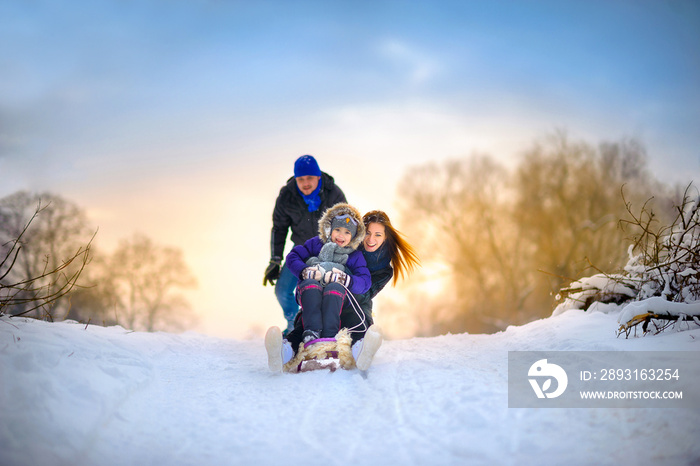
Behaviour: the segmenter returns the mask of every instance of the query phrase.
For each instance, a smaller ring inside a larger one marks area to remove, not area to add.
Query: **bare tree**
[[[53,320],[57,307],[73,290],[91,257],[90,250],[93,236],[85,247],[81,246],[63,258],[60,262],[47,255],[40,268],[27,266],[35,262],[26,256],[31,255],[28,238],[32,237],[32,224],[41,223],[36,220],[46,213],[51,213],[49,207],[38,204],[34,213],[14,238],[2,244],[3,255],[0,264],[0,314],[7,313],[18,316],[23,315],[35,316]],[[16,212],[3,207],[0,211],[0,221],[16,220],[20,217]],[[9,227],[17,225],[8,221],[3,232],[7,234],[12,231]],[[18,273],[15,268],[19,264],[25,264],[24,270]]]
[[[107,326],[119,324],[117,304],[118,300],[117,289],[113,275],[109,271],[109,256],[96,249],[93,254],[89,268],[84,271],[81,281],[84,285],[77,288],[71,293],[69,310],[65,318],[81,322]]]
[[[583,142],[571,142],[564,133],[557,133],[527,151],[515,174],[514,185],[517,192],[514,221],[519,224],[523,235],[535,252],[530,259],[532,267],[543,272],[537,279],[537,295],[543,298],[537,305],[550,310],[553,303],[551,298],[566,281],[579,276],[594,262],[600,268],[610,270],[617,268],[624,259],[624,235],[617,226],[619,219],[625,215],[625,206],[620,195],[620,187],[626,184],[633,199],[647,198],[658,185],[647,173],[645,149],[636,142],[602,143],[598,149]]]
[[[159,246],[144,235],[136,234],[132,238],[122,241],[117,249],[107,262],[106,278],[116,292],[115,312],[120,322],[130,328],[151,331],[158,329],[181,329],[190,324],[194,317],[185,298],[176,290],[196,287],[197,281],[186,264],[181,250],[175,248]]]
[[[426,309],[424,314],[441,316],[433,319],[429,334],[478,328],[496,330],[522,312],[523,303],[531,288],[528,277],[520,273],[521,247],[517,226],[510,221],[512,210],[506,169],[488,156],[475,156],[468,159],[448,161],[442,165],[431,164],[414,169],[405,176],[400,186],[403,202],[402,217],[412,238],[417,238],[417,246],[421,251],[421,256],[448,263],[451,271],[450,284],[451,295],[447,301],[459,311],[446,314],[435,309]],[[435,303],[436,308],[444,307],[445,301]]]
[[[71,319],[105,325],[120,323],[132,328],[151,331],[157,329],[182,329],[193,323],[195,318],[186,300],[176,291],[196,286],[196,280],[187,266],[180,249],[158,246],[142,234],[123,241],[112,255],[94,254],[92,242],[84,212],[74,204],[58,196],[49,193],[37,194],[19,192],[0,200],[0,312],[15,315],[23,315],[54,320]]]
[[[418,245],[423,261],[437,260],[450,265],[449,307],[436,303],[442,312],[431,309],[420,310],[434,317],[430,334],[452,331],[489,332],[549,315],[554,304],[554,298],[564,282],[581,275],[592,263],[613,271],[624,259],[624,236],[616,222],[625,215],[625,204],[620,196],[620,187],[625,184],[632,199],[648,198],[654,190],[663,191],[660,184],[647,173],[645,149],[635,141],[604,143],[596,147],[583,142],[572,142],[560,131],[536,143],[524,153],[518,165],[509,170],[486,156],[425,165],[407,172],[399,188],[403,204],[401,219],[411,238],[423,238]]]

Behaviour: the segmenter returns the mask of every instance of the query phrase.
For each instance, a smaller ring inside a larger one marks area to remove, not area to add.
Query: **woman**
[[[341,315],[341,326],[349,331],[352,338],[352,352],[358,368],[366,371],[382,341],[381,331],[373,324],[372,311],[372,300],[393,277],[393,285],[412,272],[419,263],[419,259],[412,246],[406,241],[401,233],[393,227],[387,214],[382,211],[377,210],[366,213],[362,218],[367,233],[358,250],[362,252],[371,275],[372,283],[369,291],[362,294],[349,295],[343,307]],[[279,327],[271,327],[266,334],[265,342],[268,353],[268,364],[271,370],[279,372],[285,364],[293,358],[302,340],[303,326],[299,315],[297,315],[294,329],[287,336],[286,340],[282,340],[282,335]],[[356,309],[353,300],[358,304]]]
[[[350,302],[344,306],[341,320],[343,327],[350,329],[357,327],[357,329],[350,332],[354,343],[362,339],[366,331],[373,323],[372,313],[373,299],[393,277],[394,287],[398,281],[399,277],[404,278],[419,264],[419,260],[413,248],[392,225],[387,214],[382,211],[376,210],[363,215],[363,220],[366,230],[366,236],[360,248],[363,254],[372,278],[372,283],[369,291],[360,295],[354,295],[363,312],[359,314],[355,312]],[[366,326],[361,326],[363,316],[366,321]]]

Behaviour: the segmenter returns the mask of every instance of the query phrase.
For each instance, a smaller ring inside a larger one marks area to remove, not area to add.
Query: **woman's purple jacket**
[[[352,277],[348,288],[352,293],[361,294],[369,290],[371,283],[371,276],[366,264],[364,257],[361,251],[356,250],[349,255],[346,265],[346,273]],[[318,256],[322,248],[323,244],[320,238],[317,236],[308,240],[302,245],[295,246],[286,257],[285,264],[296,277],[300,278],[301,273],[307,266],[306,261],[313,256]]]

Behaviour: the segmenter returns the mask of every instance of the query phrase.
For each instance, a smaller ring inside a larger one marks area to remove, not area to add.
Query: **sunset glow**
[[[181,248],[200,285],[187,295],[202,324],[195,330],[214,335],[242,337],[284,321],[272,289],[261,285],[268,259],[272,209],[280,188],[291,175],[295,158],[312,153],[360,211],[386,210],[399,230],[408,219],[398,218],[397,184],[409,166],[485,152],[507,163],[545,134],[560,128],[590,143],[634,137],[645,143],[653,172],[663,180],[682,183],[700,178],[700,61],[700,8],[697,2],[483,2],[471,1],[336,3],[296,2],[253,2],[75,1],[68,5],[47,1],[11,1],[1,4],[0,53],[0,198],[21,190],[56,192],[84,208],[98,233],[96,245],[109,251],[121,239],[138,231],[165,245]],[[425,268],[423,286],[430,295],[439,294],[443,288],[440,266]]]

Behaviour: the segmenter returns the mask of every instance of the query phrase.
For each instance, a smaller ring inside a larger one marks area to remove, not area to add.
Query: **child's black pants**
[[[340,316],[346,294],[346,290],[341,284],[335,283],[329,283],[325,287],[315,280],[309,279],[301,282],[298,287],[301,306],[301,316],[304,330],[313,330],[318,332],[321,338],[334,338],[340,329]]]

